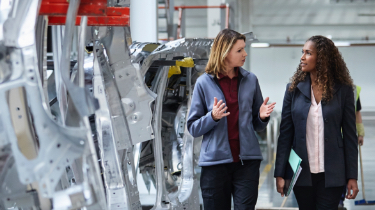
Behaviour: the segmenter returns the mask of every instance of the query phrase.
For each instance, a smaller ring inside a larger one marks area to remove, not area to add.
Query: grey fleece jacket
[[[198,78],[194,88],[190,110],[187,123],[188,129],[191,135],[195,137],[203,136],[199,161],[199,166],[208,166],[233,162],[231,151],[228,138],[227,119],[225,117],[216,122],[212,118],[211,113],[214,102],[214,97],[226,103],[224,95],[219,85],[215,80],[214,76],[206,73]],[[263,99],[257,77],[253,74],[239,67],[239,85],[238,92],[239,116],[240,160],[246,160],[263,159],[255,131],[261,131],[265,129],[268,123],[269,117],[264,123],[259,116],[259,110],[263,102]]]

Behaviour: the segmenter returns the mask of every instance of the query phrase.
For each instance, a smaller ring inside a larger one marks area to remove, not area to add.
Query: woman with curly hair
[[[298,68],[287,87],[284,97],[280,129],[274,175],[276,179],[277,191],[284,197],[284,188],[289,156],[292,148],[302,159],[301,165],[302,170],[294,188],[294,191],[300,210],[319,209],[336,209],[342,193],[343,186],[347,186],[348,192],[345,198],[354,199],[358,192],[357,179],[358,171],[357,167],[358,155],[355,118],[353,83],[345,63],[338,49],[330,39],[322,36],[313,36],[306,41],[302,51],[302,56]]]

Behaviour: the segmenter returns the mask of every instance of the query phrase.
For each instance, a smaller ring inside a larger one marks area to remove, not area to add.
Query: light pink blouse
[[[324,124],[322,110],[321,102],[317,104],[314,96],[312,86],[311,88],[311,104],[307,119],[306,130],[306,143],[308,155],[310,169],[311,173],[319,173],[324,172]]]

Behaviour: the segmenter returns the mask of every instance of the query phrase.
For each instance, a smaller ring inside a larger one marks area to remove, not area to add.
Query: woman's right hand
[[[228,107],[224,105],[226,104],[221,100],[218,102],[216,97],[214,97],[214,103],[213,108],[211,113],[212,117],[215,121],[217,121],[224,117],[228,116],[230,114],[229,112],[225,113]]]
[[[281,177],[276,177],[276,182],[277,192],[281,194],[282,197],[284,197],[284,193],[283,189],[284,191],[285,180]]]

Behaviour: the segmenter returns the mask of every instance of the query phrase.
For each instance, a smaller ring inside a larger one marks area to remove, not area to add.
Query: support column
[[[207,37],[210,38],[215,38],[217,35],[221,30],[221,14],[220,9],[208,9],[207,14]],[[220,5],[226,1],[223,0],[207,0],[207,5],[210,6],[216,6]]]
[[[131,0],[130,9],[130,25],[132,37],[132,41],[143,42],[158,42],[158,16],[157,12],[158,8],[157,0]]]

